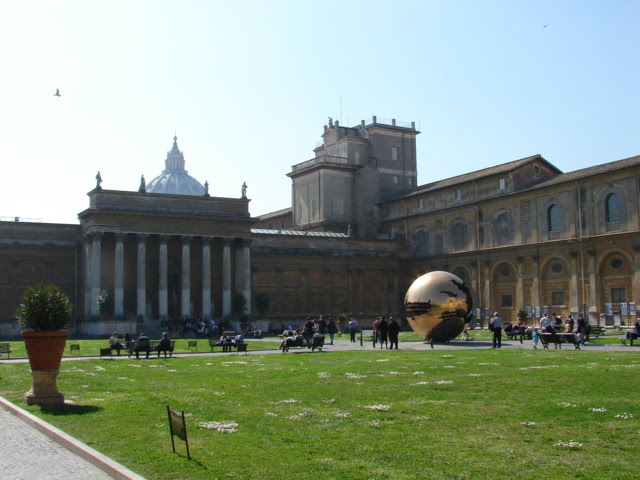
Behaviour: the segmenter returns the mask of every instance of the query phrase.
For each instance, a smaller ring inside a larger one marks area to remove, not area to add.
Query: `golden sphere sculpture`
[[[442,271],[434,271],[423,275],[414,281],[407,291],[405,298],[405,306],[408,316],[408,321],[413,330],[427,340],[439,342],[446,342],[461,334],[469,320],[472,309],[472,300],[470,291],[459,277],[448,272]]]

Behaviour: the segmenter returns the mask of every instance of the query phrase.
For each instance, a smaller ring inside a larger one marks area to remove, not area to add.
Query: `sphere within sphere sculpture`
[[[423,275],[414,281],[407,291],[405,298],[405,308],[408,314],[408,321],[413,330],[427,340],[436,341],[448,341],[461,334],[465,326],[469,322],[472,309],[472,298],[469,290],[460,278],[448,272],[440,271],[434,271]]]

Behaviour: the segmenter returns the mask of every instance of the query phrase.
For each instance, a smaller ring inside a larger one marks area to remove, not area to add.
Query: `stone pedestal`
[[[60,405],[64,404],[64,394],[58,391],[56,382],[58,374],[60,373],[60,369],[52,369],[50,370],[31,370],[32,378],[32,387],[24,396],[25,402],[29,405]]]

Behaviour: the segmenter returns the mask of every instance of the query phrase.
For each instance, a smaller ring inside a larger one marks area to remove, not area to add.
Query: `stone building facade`
[[[640,156],[565,173],[537,155],[417,187],[416,125],[374,119],[349,128],[329,120],[313,159],[294,165],[288,175],[292,180],[292,207],[259,217],[251,217],[245,188],[238,199],[211,196],[207,187],[188,175],[175,137],[162,174],[135,192],[103,190],[99,174],[95,188],[89,192],[89,207],[79,214],[79,225],[0,221],[0,337],[19,334],[13,317],[23,288],[40,280],[60,285],[74,302],[77,333],[102,335],[98,296],[106,290],[114,301],[110,315],[119,330],[136,332],[136,319],[159,320],[177,316],[231,318],[233,295],[242,294],[248,301],[245,312],[264,327],[297,322],[306,315],[352,313],[366,319],[381,313],[402,314],[404,293],[416,277],[431,270],[448,270],[463,278],[471,288],[478,321],[497,309],[507,319],[515,319],[518,309],[528,309],[535,318],[546,310],[563,315],[585,311],[591,322],[607,325],[635,322],[635,303],[640,297]],[[265,317],[258,319],[252,299],[259,292],[268,294],[271,305]]]

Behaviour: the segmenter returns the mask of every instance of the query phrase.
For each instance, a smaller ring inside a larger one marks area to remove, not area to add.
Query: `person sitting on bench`
[[[171,344],[171,341],[168,336],[167,332],[163,332],[162,337],[160,341],[156,347],[158,358],[160,357],[160,351],[164,352],[164,357],[167,358],[167,352],[169,352],[172,357],[173,348]]]
[[[110,338],[109,339],[109,345],[111,350],[117,350],[117,355],[120,355],[120,350],[124,348],[124,347],[120,342],[118,338],[118,332],[114,332]]]
[[[146,358],[149,358],[150,350],[151,350],[149,338],[142,332],[141,332],[136,342],[134,349],[135,354],[137,359],[139,359],[139,352],[146,352]]]

